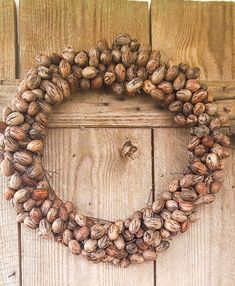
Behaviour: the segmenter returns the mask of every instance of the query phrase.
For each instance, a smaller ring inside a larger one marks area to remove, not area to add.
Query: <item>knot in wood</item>
[[[121,157],[125,158],[129,157],[127,158],[133,158],[133,154],[138,150],[137,146],[134,145],[131,140],[129,140],[125,142],[122,147],[120,151],[121,155]]]

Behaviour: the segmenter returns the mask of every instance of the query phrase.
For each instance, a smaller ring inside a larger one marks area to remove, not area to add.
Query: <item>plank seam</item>
[[[22,243],[21,228],[21,224],[18,224],[18,245],[19,261],[19,286],[22,286],[23,285],[22,278]]]
[[[133,128],[150,129],[155,128],[160,129],[158,128],[169,129],[183,129],[183,127],[163,125],[159,125],[153,126],[149,125],[149,126],[142,125],[138,125],[134,126],[135,125],[130,126],[126,125],[120,125],[122,124],[117,125],[111,124],[113,125],[99,125],[101,126],[93,125],[85,125],[77,126],[79,125],[74,126],[68,125],[70,126],[48,126],[48,129],[54,129],[52,130],[59,129],[90,129],[94,128],[97,129],[116,128],[128,128],[132,129]],[[231,127],[232,128],[235,127],[235,125],[225,125],[221,127],[228,129],[225,131],[230,132]]]
[[[148,12],[149,20],[149,39],[151,47],[152,47],[152,17],[151,19],[152,15],[151,8],[151,4],[150,4]]]
[[[19,59],[20,52],[20,48],[18,43],[19,37],[19,8],[17,4],[16,0],[14,0],[14,9],[15,27],[15,78],[18,79],[19,75],[19,69],[20,57]]]
[[[155,198],[155,167],[154,156],[155,152],[154,139],[154,130],[155,129],[151,128],[151,154],[152,176],[152,202],[154,202]],[[156,286],[156,261],[154,261],[153,264],[153,277],[154,281],[153,285]]]
[[[19,75],[19,62],[20,64],[19,54],[20,54],[18,41],[19,37],[19,8],[17,4],[16,0],[13,0],[14,4],[14,15],[15,23],[14,21],[15,27],[14,26],[15,31],[15,81],[17,81],[16,79],[18,79]],[[21,286],[23,285],[22,276],[22,242],[21,229],[21,225],[19,224],[17,224],[18,240],[18,252],[19,258],[18,256],[19,266],[19,286]],[[4,85],[4,81],[0,83]]]

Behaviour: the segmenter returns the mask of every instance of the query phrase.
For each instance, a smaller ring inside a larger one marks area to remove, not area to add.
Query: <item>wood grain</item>
[[[3,191],[7,185],[7,180],[1,176],[0,181],[1,196],[0,201],[0,285],[4,286],[7,285],[19,285],[20,281],[19,255],[18,243],[19,245],[18,234],[18,227],[15,218],[14,210],[10,207],[10,203],[5,201],[3,197]],[[0,2],[0,73],[0,79],[11,79],[15,78],[16,74],[16,29],[15,24],[16,18],[14,0],[5,0]],[[8,98],[2,99],[1,104],[1,108],[5,107],[8,102]],[[0,92],[1,94],[2,87],[0,87]]]
[[[211,93],[217,97],[221,112],[226,110],[222,106],[228,101],[222,99],[228,98],[229,89],[226,84],[221,84],[221,80],[234,80],[235,68],[234,49],[235,45],[234,36],[234,22],[235,5],[231,3],[214,2],[208,3],[189,1],[176,1],[153,0],[151,8],[152,16],[152,43],[153,47],[161,50],[163,59],[174,59],[177,63],[186,62],[192,65],[200,66],[202,73],[202,78],[211,81],[219,81],[210,88]],[[159,258],[156,268],[156,285],[170,286],[174,280],[177,285],[195,285],[199,286],[210,285],[216,286],[225,285],[231,286],[235,284],[234,268],[235,264],[235,252],[233,243],[235,226],[234,219],[235,214],[233,205],[235,197],[234,188],[234,164],[235,146],[233,142],[232,149],[232,156],[228,161],[227,172],[223,191],[219,194],[215,203],[200,209],[201,220],[193,226],[188,233],[174,239],[171,249]],[[169,129],[154,129],[155,171],[155,184],[160,192],[165,189],[169,183],[182,169],[186,161],[186,154],[183,148],[187,136],[184,130]],[[232,117],[235,115],[233,91],[230,98],[228,108]],[[155,189],[156,196],[158,195]]]
[[[136,210],[146,205],[152,185],[151,164],[151,130],[131,129],[50,129],[47,139],[45,154],[45,169],[56,172],[51,179],[51,184],[61,198],[74,201],[79,210],[91,216],[112,220],[119,218],[126,218]],[[41,285],[90,285],[153,285],[154,276],[152,263],[142,264],[140,273],[138,265],[125,270],[109,265],[94,265],[79,257],[72,257],[66,248],[49,241],[39,240],[35,231],[30,231],[23,228],[22,250],[23,256],[23,286],[36,285],[39,280]],[[121,158],[120,150],[125,142],[130,140],[138,149],[132,158]]]
[[[7,285],[19,285],[20,279],[20,268],[19,263],[20,259],[19,246],[19,239],[18,226],[16,222],[16,216],[15,212],[12,208],[10,202],[5,201],[3,196],[3,192],[7,184],[7,179],[2,176],[0,178],[1,199],[0,200],[0,285],[4,286]],[[12,93],[15,89],[15,86],[10,87],[12,88],[0,86],[0,95],[4,94],[7,96],[0,98],[2,99],[0,105],[1,111],[9,103],[9,99],[12,98]]]
[[[186,62],[192,65],[200,67],[202,72],[202,78],[208,80],[235,80],[235,18],[235,3],[226,3],[222,1],[214,2],[188,1],[166,0],[153,0],[151,5],[152,25],[152,46],[160,50],[162,54],[162,58],[165,60],[170,58],[177,62]]]
[[[49,128],[53,128],[100,127],[175,127],[172,121],[172,115],[164,109],[163,111],[150,96],[129,97],[125,101],[121,101],[109,92],[101,91],[99,92],[79,92],[73,95],[71,98],[55,109],[49,124]],[[235,102],[234,93],[232,93],[233,87],[227,84],[225,90],[228,90],[227,96],[223,96],[226,92],[223,92],[225,84],[221,85],[213,84],[212,89],[221,114],[228,114],[230,119],[226,125],[235,126]],[[9,81],[7,85],[0,85],[0,104],[9,105],[18,87],[14,85],[8,85]],[[223,100],[223,97],[228,98]]]
[[[208,89],[211,94],[212,94],[214,99],[217,100],[231,99],[235,99],[235,81],[201,81],[204,83],[208,86]],[[17,86],[21,81],[20,79],[6,80],[1,80],[0,78],[0,85],[9,86],[13,86],[13,85]],[[91,94],[95,94],[95,91],[92,91]],[[108,90],[107,88],[107,93],[109,93]],[[115,97],[114,94],[113,97]]]
[[[10,202],[7,202],[3,197],[3,191],[7,186],[7,180],[1,176],[0,181],[1,196],[0,201],[0,285],[3,286],[10,285],[8,286],[19,285],[20,277],[19,264],[18,233],[18,229],[16,221],[16,215],[14,211],[10,205]]]
[[[235,265],[235,248],[233,242],[235,238],[235,215],[234,208],[235,194],[234,190],[235,182],[233,174],[234,174],[235,146],[234,142],[232,146],[232,154],[227,163],[226,174],[223,190],[217,196],[216,200],[213,204],[199,208],[200,220],[193,225],[189,231],[174,238],[171,247],[167,252],[160,256],[157,262],[156,273],[156,285],[171,286],[173,280],[178,285],[184,286],[193,285],[202,286],[206,285],[221,286],[233,286],[235,283],[234,269]],[[187,160],[186,152],[184,146],[189,133],[184,130],[160,129],[154,129],[155,168],[155,185],[157,186],[155,192],[156,196],[163,191],[172,179],[180,177],[177,175],[185,165]]]
[[[86,49],[90,48],[96,44],[99,39],[106,38],[110,43],[114,36],[122,32],[127,32],[141,41],[146,43],[149,41],[148,24],[148,8],[147,3],[129,2],[126,0],[114,0],[110,1],[96,0],[51,0],[47,1],[41,0],[37,1],[25,0],[21,0],[19,9],[20,33],[20,56],[21,60],[20,65],[20,75],[23,76],[32,64],[36,54],[39,53],[62,52],[65,47],[71,46],[77,49]]]
[[[59,176],[54,176],[52,182],[57,192],[61,197],[73,200],[84,212],[92,215],[111,219],[128,216],[132,211],[145,205],[152,185],[151,164],[151,130],[129,129],[80,129],[78,124],[75,129],[65,128],[55,129],[55,124],[49,132],[46,154],[48,170],[59,171]],[[100,38],[107,38],[110,42],[113,36],[121,32],[127,32],[144,42],[148,42],[149,38],[147,3],[134,3],[122,0],[106,1],[79,1],[75,0],[39,1],[33,1],[21,0],[20,5],[21,60],[20,73],[22,77],[31,64],[36,53],[41,52],[46,53],[63,50],[65,46],[72,46],[78,49],[93,47]],[[154,285],[153,263],[148,263],[143,266],[144,276],[136,266],[125,270],[106,265],[92,265],[81,258],[71,256],[65,248],[50,242],[37,240],[35,233],[30,232],[22,228],[22,261],[23,285],[79,285]],[[122,159],[119,152],[121,147],[128,139],[138,146],[138,151],[133,159]],[[79,101],[75,100],[70,103],[80,110]],[[98,106],[101,99],[97,93],[95,101]],[[140,166],[147,170],[146,174],[142,174]],[[96,115],[90,118],[93,122],[97,120]],[[100,109],[106,106],[101,103]],[[88,93],[82,100],[89,97]],[[58,141],[59,145],[54,144]]]
[[[173,128],[171,116],[158,108],[149,97],[130,98],[121,102],[108,92],[93,93],[78,94],[55,110],[51,122],[45,150],[45,165],[47,169],[54,172],[51,181],[58,194],[63,198],[71,199],[86,213],[108,219],[123,218],[147,203],[152,184],[151,130],[137,127],[158,127],[154,131],[155,196],[165,189],[170,179],[177,175],[186,162],[186,155],[184,147],[187,131]],[[192,227],[189,232],[174,239],[172,248],[158,258],[155,274],[152,262],[124,270],[108,265],[94,265],[78,257],[72,257],[64,247],[53,242],[40,240],[35,232],[22,227],[22,258],[23,276],[22,285],[58,286],[93,285],[154,285],[167,286],[172,284],[186,286],[233,286],[235,282],[234,274],[235,258],[234,244],[235,232],[235,216],[233,204],[235,200],[234,185],[235,142],[233,142],[232,156],[228,162],[224,189],[214,204],[200,210],[201,220]],[[163,59],[172,58],[178,62],[183,61],[202,67],[202,78],[206,80],[220,107],[221,112],[230,111],[231,119],[228,123],[235,126],[235,82],[235,59],[234,55],[235,47],[234,25],[235,3],[203,3],[183,1],[152,0],[151,14],[153,47],[161,50]],[[53,0],[43,1],[21,0],[19,12],[20,65],[19,73],[22,78],[38,53],[60,52],[69,45],[79,49],[92,47],[101,38],[107,38],[111,43],[112,37],[120,32],[126,32],[146,43],[149,41],[149,23],[147,3],[128,2],[124,0]],[[19,285],[21,280],[19,275],[18,236],[14,212],[9,205],[1,200],[0,205],[2,222],[0,218],[0,285]],[[3,62],[0,66],[0,79],[15,78],[15,39],[14,4],[13,0],[5,0],[0,3],[0,49]],[[16,81],[0,80],[0,110],[9,103],[16,90]],[[139,149],[132,158],[120,158],[120,148],[127,140],[131,140]],[[1,179],[0,188],[7,183]]]
[[[16,76],[16,60],[17,56],[16,51],[17,42],[16,29],[16,18],[15,5],[13,0],[4,0],[0,2],[0,56],[1,54],[0,61],[0,79],[14,79]]]

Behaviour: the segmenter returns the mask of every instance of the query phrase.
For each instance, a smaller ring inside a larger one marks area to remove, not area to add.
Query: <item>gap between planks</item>
[[[169,128],[169,127],[170,126],[160,127],[161,126],[157,127],[152,126],[147,127],[145,126],[141,127],[141,126],[136,127],[132,126],[107,126],[103,127],[95,126],[90,126],[82,127],[76,126],[78,127],[62,127],[65,128],[72,128],[76,129],[79,128],[83,129],[88,128],[100,128],[98,129],[105,128],[103,129],[110,128],[151,128],[151,142],[152,150],[151,148],[152,156],[152,201],[153,199],[155,194],[155,190],[154,171],[154,131],[153,127],[156,128]],[[21,241],[19,241],[19,248],[20,258],[19,256],[20,262],[20,285],[22,285],[22,280],[21,257]],[[16,65],[17,63],[16,70],[16,78],[18,75],[19,69],[17,60],[19,60],[19,46],[17,46]],[[149,24],[150,29],[149,33],[150,39],[150,43],[151,41],[151,14],[149,14],[149,20],[150,26]],[[154,275],[156,276],[156,261],[154,264]],[[18,231],[19,231],[18,235],[20,235],[21,231],[21,227],[19,224]],[[0,81],[0,84],[5,85],[7,81]],[[155,276],[154,279],[154,285],[156,285],[156,278]],[[220,98],[218,98],[218,100],[222,99],[226,99],[226,97]],[[175,128],[175,126],[171,126],[170,128]],[[150,12],[148,13],[151,13],[151,9]],[[18,22],[18,17],[17,20]]]
[[[24,267],[25,260],[24,262],[24,260],[20,263],[24,264],[20,266],[22,267],[22,266]],[[119,126],[109,126],[115,129]],[[156,282],[154,278],[153,283],[151,283],[151,285],[155,285],[155,281]],[[77,126],[77,128],[75,127],[74,129],[78,129],[81,127]],[[90,126],[90,128],[93,128],[98,126]],[[26,277],[23,277],[23,281],[25,281]],[[148,280],[149,282],[153,280],[152,279],[151,280],[149,276],[149,280]],[[24,229],[22,229],[23,233],[24,235]],[[155,270],[153,274],[154,276],[155,274]],[[22,284],[22,278],[21,280],[21,286]],[[25,275],[23,272],[23,276]],[[4,81],[3,84],[4,86]],[[24,268],[23,271],[24,273]],[[82,126],[81,128],[83,128]],[[19,73],[19,70],[18,71]],[[6,85],[6,82],[5,83]]]

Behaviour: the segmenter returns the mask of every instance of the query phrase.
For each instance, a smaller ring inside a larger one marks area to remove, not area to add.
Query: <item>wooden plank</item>
[[[7,185],[7,179],[2,176],[0,178],[0,189],[2,190],[1,194],[0,205],[0,285],[19,285],[20,278],[19,257],[19,251],[18,247],[19,243],[18,238],[18,227],[16,221],[16,215],[9,202],[5,201],[3,195],[3,191]],[[9,102],[12,97],[15,86],[7,86],[4,90],[3,86],[0,86],[1,100],[0,107],[1,105],[1,112],[4,107],[9,104]]]
[[[128,98],[124,103],[117,100],[111,95],[109,97],[105,94],[105,101],[102,93],[91,100],[91,96],[84,97],[80,101],[81,97],[75,97],[71,100],[58,107],[52,117],[50,123],[50,127],[78,127],[82,126],[93,127],[91,126],[100,127],[108,127],[112,126],[133,127],[176,127],[176,124],[174,124],[172,114],[163,110],[149,97]],[[221,101],[218,101],[219,110],[221,114],[228,114],[230,119],[226,125],[226,126],[235,125],[235,100],[225,100]],[[84,101],[87,99],[88,102]]]
[[[79,210],[94,217],[99,217],[111,220],[128,217],[133,211],[141,208],[146,205],[152,185],[151,168],[151,129],[51,129],[47,137],[45,155],[45,169],[58,172],[51,178],[51,184],[61,198],[74,201]],[[22,226],[23,280],[23,285],[46,285],[68,285],[72,286],[79,285],[134,285],[153,285],[153,268],[152,263],[146,263],[141,266],[141,272],[138,265],[123,270],[114,266],[105,264],[94,265],[79,257],[72,256],[65,247],[52,242],[38,239],[35,231],[31,231]],[[131,158],[122,158],[120,154],[123,144],[129,140],[138,148]]]
[[[149,96],[128,97],[125,101],[121,101],[114,95],[103,90],[99,92],[90,92],[74,94],[71,98],[56,108],[51,118],[49,126],[50,128],[93,127],[111,127],[115,126],[120,127],[174,127],[172,116],[170,113],[165,110],[160,109],[156,102]],[[220,85],[217,90],[217,97],[221,99],[217,100],[216,101],[219,107],[220,114],[229,114],[230,119],[226,126],[231,125],[235,126],[235,99],[231,97],[226,100],[221,100],[222,96],[222,87]],[[9,104],[16,91],[16,86],[12,85],[0,85],[0,106],[2,102],[5,105]],[[216,90],[216,85],[213,89]]]
[[[147,3],[140,3],[128,2],[125,0],[114,0],[110,1],[96,0],[51,0],[47,1],[41,0],[37,1],[21,0],[19,9],[20,33],[20,56],[21,60],[20,67],[20,75],[22,78],[32,64],[37,53],[42,53],[61,52],[66,47],[71,46],[77,49],[88,49],[95,45],[100,38],[105,38],[110,42],[117,33],[127,32],[141,41],[146,43],[149,41],[148,18],[148,8]]]
[[[235,99],[235,81],[229,81],[231,82],[225,81],[214,81],[210,82],[206,82],[208,86],[208,89],[213,96],[216,100],[231,99]]]
[[[46,164],[48,169],[53,170],[59,169],[60,175],[53,178],[56,191],[63,197],[73,199],[82,210],[97,216],[108,218],[126,217],[133,210],[146,204],[152,183],[151,170],[151,130],[117,130],[113,129],[103,130],[87,129],[53,129],[49,131],[46,155],[50,156]],[[65,46],[73,46],[80,49],[93,47],[99,38],[106,38],[110,41],[116,33],[127,32],[144,42],[148,42],[149,33],[148,26],[148,8],[146,3],[130,3],[124,0],[104,1],[51,0],[47,1],[33,1],[22,0],[20,4],[21,62],[21,77],[31,64],[36,53],[41,52],[46,53],[63,50]],[[53,243],[36,239],[36,234],[22,228],[23,280],[23,285],[79,285],[100,285],[131,284],[137,280],[136,285],[154,285],[153,263],[146,263],[143,267],[145,275],[139,272],[139,267],[135,267],[125,270],[106,265],[92,265],[82,259],[69,255],[66,249]],[[119,151],[122,145],[129,139],[138,145],[138,149],[133,160],[121,159]],[[150,171],[141,177],[140,166]],[[55,140],[61,142],[59,146],[54,145]],[[72,175],[70,170],[75,170]],[[76,101],[76,106],[80,103]]]
[[[234,176],[235,146],[234,142],[232,146],[232,154],[227,163],[225,180],[223,189],[213,204],[203,207],[199,211],[201,219],[192,226],[190,230],[185,234],[180,235],[174,238],[170,249],[164,254],[159,256],[156,269],[156,285],[170,286],[174,280],[177,285],[185,286],[192,285],[202,286],[206,285],[225,286],[231,286],[235,285],[234,267],[235,267],[235,247],[233,242],[235,238],[235,219],[234,204],[235,196],[234,189],[235,181]],[[185,130],[161,129],[154,129],[155,167],[155,173],[156,197],[160,192],[164,191],[171,180],[178,177],[177,173],[181,172],[187,161],[187,155],[184,146],[189,133]]]
[[[16,216],[14,211],[11,206],[10,202],[6,201],[3,196],[3,191],[7,186],[7,180],[1,176],[0,181],[1,196],[0,203],[0,285],[3,286],[9,285],[10,286],[19,285],[20,277],[19,261],[18,238],[18,230],[16,220]]]
[[[231,119],[235,115],[234,92],[230,93],[230,88],[220,80],[234,80],[235,74],[234,48],[235,44],[233,33],[235,5],[231,3],[207,3],[184,1],[171,1],[152,0],[152,46],[161,50],[163,59],[173,59],[178,63],[183,61],[201,67],[203,80],[219,81],[208,87],[218,101],[220,112],[226,112],[230,109]],[[235,250],[233,244],[235,224],[232,203],[234,199],[234,193],[231,189],[234,185],[233,173],[234,157],[234,144],[233,148],[233,154],[228,163],[227,172],[223,194],[219,194],[216,202],[212,205],[200,209],[201,220],[191,228],[187,234],[175,238],[169,251],[159,258],[156,269],[156,285],[172,285],[172,281],[177,281],[177,285],[227,285],[231,286],[235,284],[233,271],[235,264]],[[164,189],[174,177],[171,173],[180,172],[186,162],[186,155],[182,148],[185,144],[186,134],[184,130],[157,129],[154,131],[155,165],[162,167],[155,170],[155,183],[160,190]],[[229,98],[233,100],[223,100]]]
[[[209,92],[212,94],[214,99],[217,100],[231,99],[235,99],[235,81],[206,81],[205,83],[207,84]],[[8,80],[1,80],[0,78],[0,85],[8,86],[17,85],[22,81],[20,79]],[[94,95],[96,91],[92,91],[92,95]],[[79,93],[81,93],[80,90]],[[1,93],[0,96],[2,96]]]
[[[16,29],[16,17],[15,4],[14,0],[5,0],[0,2],[0,55],[1,53],[0,62],[0,79],[11,79],[16,77],[16,60],[17,56],[16,51],[17,42]]]
[[[177,62],[186,62],[194,66],[199,66],[202,71],[202,78],[208,80],[235,80],[235,59],[234,55],[235,45],[235,38],[234,34],[235,26],[235,4],[231,2],[226,4],[224,1],[212,2],[165,0],[153,0],[151,8],[152,36],[152,43],[153,47],[159,49],[162,54],[162,58],[165,60],[170,58]]]
[[[13,85],[9,85],[5,86],[4,85],[0,85],[0,112],[2,112],[3,108],[6,106],[11,106],[11,103],[12,99],[15,95],[17,91],[17,86]]]
[[[9,202],[6,202],[3,196],[3,191],[7,185],[7,180],[1,176],[0,181],[1,196],[0,203],[0,285],[19,285],[20,281],[19,252],[18,246],[19,242],[18,237],[18,228],[14,211],[11,207]],[[5,0],[0,2],[0,52],[1,56],[0,61],[0,79],[10,79],[15,78],[16,74],[16,28],[15,21],[16,23],[15,5],[13,0]],[[5,101],[4,98],[1,103],[1,108],[5,107],[8,101],[7,97]]]
[[[4,189],[7,187],[7,182],[8,180],[1,175],[0,178],[0,188],[1,192],[0,205],[0,285],[4,286],[7,285],[19,285],[20,281],[20,276],[19,255],[20,257],[19,250],[19,245],[18,226],[16,222],[16,216],[15,212],[12,208],[11,203],[5,200],[3,194]],[[10,96],[6,96],[1,102],[1,110],[5,107],[8,102]],[[0,85],[0,94],[2,88]],[[7,90],[11,93],[10,89]]]

